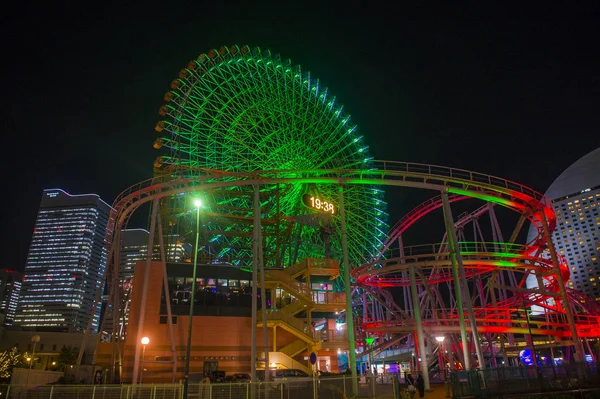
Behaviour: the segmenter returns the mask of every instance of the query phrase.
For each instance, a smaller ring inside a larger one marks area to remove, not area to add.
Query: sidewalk
[[[425,394],[424,399],[447,399],[445,385],[437,383],[438,384],[431,384],[431,388],[430,391],[426,391]],[[382,393],[381,391],[376,395],[376,399],[402,399],[400,398],[394,398],[392,393]],[[368,391],[362,391],[358,398],[373,398]],[[420,399],[417,391],[413,399]],[[451,399],[451,388],[449,391],[449,396]]]
[[[425,391],[425,399],[445,399],[446,397],[446,389],[444,384],[431,384],[431,389],[434,391],[430,392]],[[453,396],[452,395],[452,391],[450,387],[449,388],[449,397]],[[418,399],[418,394],[417,397]]]

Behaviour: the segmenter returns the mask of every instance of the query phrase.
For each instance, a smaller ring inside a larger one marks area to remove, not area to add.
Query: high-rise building
[[[111,207],[94,194],[78,195],[71,195],[60,189],[44,190],[25,267],[20,299],[15,318],[14,323],[25,329],[69,331],[84,331],[93,312],[92,331],[97,331],[100,307],[93,311],[95,296],[100,287],[107,260],[106,245],[106,229]]]
[[[134,275],[134,270],[136,262],[147,259],[147,246],[149,238],[149,232],[144,229],[124,229],[121,234],[121,241],[122,245],[120,253],[120,279],[121,283],[132,279]],[[183,242],[179,236],[175,235],[165,235],[164,239],[165,243],[165,254],[167,262],[183,262],[190,259],[191,245]],[[153,259],[160,259],[160,252],[156,235],[154,239]]]
[[[119,316],[119,327],[121,335],[125,335],[129,317],[130,297],[132,289],[132,285],[136,262],[147,259],[149,232],[144,229],[126,229],[121,231],[121,243],[119,272],[121,311],[122,312]],[[165,243],[165,255],[168,262],[183,262],[190,259],[191,245],[183,242],[178,235],[167,235],[164,237]],[[114,330],[110,312],[105,314],[109,318],[103,321],[103,331],[109,332]],[[160,252],[156,236],[154,241],[153,260],[160,260]]]
[[[0,317],[4,318],[3,323],[6,327],[12,325],[15,315],[20,293],[23,275],[15,270],[5,269],[0,271]]]
[[[550,186],[545,195],[551,200],[555,210],[557,219],[557,226],[553,233],[552,238],[556,251],[568,261],[571,276],[568,282],[568,287],[581,291],[600,303],[600,147],[581,158],[564,171]],[[538,286],[534,278],[528,278],[528,286]],[[534,237],[537,231],[531,227],[528,242]]]

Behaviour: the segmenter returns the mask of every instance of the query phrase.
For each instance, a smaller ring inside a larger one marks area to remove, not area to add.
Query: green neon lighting
[[[374,342],[375,338],[373,337],[369,337],[365,338],[366,343],[370,346],[372,346]]]
[[[491,195],[479,192],[473,191],[464,190],[453,187],[448,187],[448,192],[450,193],[457,194],[473,198],[477,198],[485,201],[499,204],[505,206],[517,206],[517,204],[512,201],[506,199]]]
[[[202,168],[241,172],[283,170],[280,178],[302,178],[292,184],[270,184],[261,186],[261,205],[264,260],[266,266],[288,266],[306,257],[325,258],[325,241],[320,228],[293,221],[323,213],[303,206],[301,197],[307,193],[337,203],[339,177],[330,175],[315,176],[310,170],[373,168],[368,152],[368,136],[363,139],[350,117],[329,91],[307,72],[274,54],[260,49],[233,46],[216,52],[215,57],[201,56],[192,68],[188,66],[185,78],[179,78],[169,93],[159,134],[163,144],[159,151],[163,166],[155,174],[177,178],[196,177]],[[252,187],[231,187],[207,194],[205,206],[203,197],[203,231],[205,256],[211,261],[225,262],[248,268],[252,262],[252,236],[253,198]],[[372,249],[383,240],[387,231],[384,194],[381,190],[374,191],[372,184],[344,187],[345,212],[348,229],[349,258],[354,262],[368,261]],[[181,234],[187,242],[196,228],[184,196],[177,196],[160,210],[172,220],[169,234]],[[336,209],[329,221],[331,251],[328,256],[339,259],[341,255],[339,214]]]
[[[472,251],[461,251],[462,256],[463,255],[475,255],[484,254],[487,256],[501,257],[510,258],[521,258],[522,256],[523,255],[512,253],[505,253],[496,252],[476,251],[478,252]]]

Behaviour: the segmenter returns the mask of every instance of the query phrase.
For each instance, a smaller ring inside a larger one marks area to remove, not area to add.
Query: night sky
[[[207,50],[233,44],[259,46],[301,65],[330,89],[358,126],[374,158],[445,165],[500,176],[544,192],[561,171],[600,144],[600,6],[596,1],[585,4],[500,2],[449,2],[443,6],[428,4],[416,8],[377,6],[367,2],[230,2],[218,1],[166,1],[156,5],[89,8],[87,2],[33,6],[18,1],[2,18],[3,59],[2,88],[2,120],[4,187],[2,196],[0,268],[23,269],[43,188],[61,188],[73,194],[95,192],[109,203],[126,187],[152,176],[154,130],[164,93],[181,68]],[[390,204],[391,224],[427,196],[403,190]]]

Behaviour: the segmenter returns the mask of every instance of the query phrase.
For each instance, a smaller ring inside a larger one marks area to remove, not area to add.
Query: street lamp
[[[439,343],[438,354],[439,369],[441,374],[443,371],[444,381],[445,385],[446,397],[450,397],[449,392],[448,376],[446,374],[446,370],[444,357],[443,353],[444,349],[444,344],[445,336],[441,335],[443,336],[435,336],[436,341]]]
[[[31,358],[28,358],[28,359],[30,363],[26,381],[26,385],[28,385],[29,378],[32,367],[35,360],[35,353],[36,345],[40,340],[42,338],[38,335],[33,335],[31,338],[31,342],[33,343],[33,347],[32,354]]]
[[[200,210],[202,203],[200,199],[195,199],[193,203],[196,209],[196,235],[194,253],[192,288],[188,326],[188,331],[186,352],[184,376],[184,393],[183,397],[187,398],[191,352],[192,330],[194,309],[196,289],[197,262],[200,225]]]
[[[141,385],[142,381],[144,369],[144,365],[145,355],[146,346],[149,342],[150,341],[148,337],[143,337],[141,340],[141,344],[143,345],[143,349],[142,354],[141,363],[140,380],[139,382]]]

